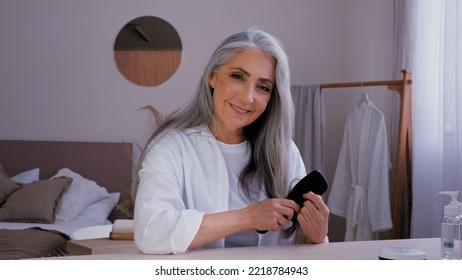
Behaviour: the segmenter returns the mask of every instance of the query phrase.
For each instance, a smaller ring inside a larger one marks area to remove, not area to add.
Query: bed
[[[111,224],[115,219],[128,217],[114,207],[117,203],[129,199],[132,170],[132,143],[126,143],[46,141],[32,141],[0,140],[0,259],[19,259],[66,255],[65,243],[74,231],[86,227]]]

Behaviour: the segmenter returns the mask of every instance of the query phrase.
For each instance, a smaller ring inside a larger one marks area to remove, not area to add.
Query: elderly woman
[[[329,210],[320,196],[311,192],[304,194],[305,202],[302,208],[293,201],[285,198],[290,190],[306,173],[300,153],[291,139],[293,127],[293,107],[290,90],[290,80],[288,60],[280,42],[268,33],[257,29],[250,29],[231,36],[224,40],[214,52],[203,74],[193,99],[187,106],[166,119],[152,135],[142,156],[142,165],[138,175],[140,179],[135,202],[135,243],[142,252],[149,254],[179,253],[198,248],[275,245],[289,244],[297,242],[320,243],[327,239]],[[287,234],[295,214],[296,234]]]

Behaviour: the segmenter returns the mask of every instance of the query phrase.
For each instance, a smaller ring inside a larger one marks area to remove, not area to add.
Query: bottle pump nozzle
[[[451,197],[451,202],[450,200],[449,204],[444,207],[444,214],[446,215],[455,216],[459,215],[459,206],[460,204],[458,200],[457,199],[459,192],[460,191],[440,191],[442,192],[438,192],[443,195],[447,195]]]

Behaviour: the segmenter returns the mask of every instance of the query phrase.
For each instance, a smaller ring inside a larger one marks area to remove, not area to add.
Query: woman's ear
[[[209,77],[209,87],[213,89],[214,89],[215,86],[216,76],[215,72],[212,72]]]

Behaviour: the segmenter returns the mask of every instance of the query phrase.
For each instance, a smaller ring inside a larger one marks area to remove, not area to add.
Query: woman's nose
[[[252,103],[254,99],[254,87],[252,86],[246,86],[240,93],[240,99],[245,103]]]

